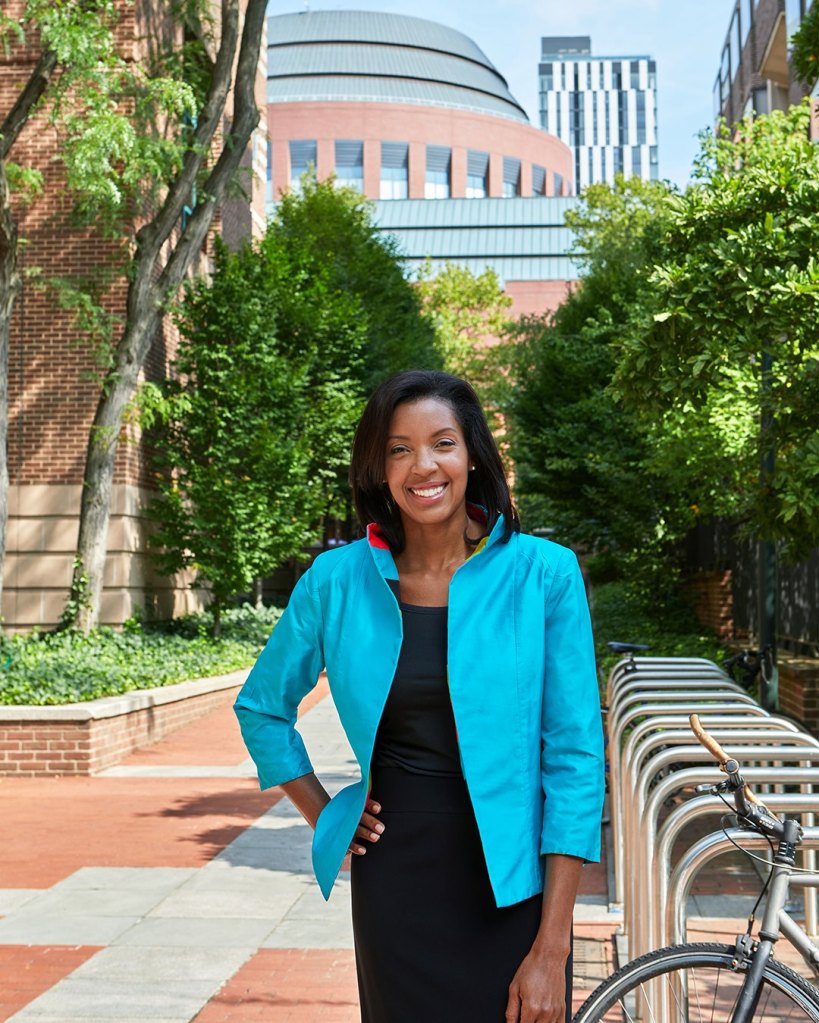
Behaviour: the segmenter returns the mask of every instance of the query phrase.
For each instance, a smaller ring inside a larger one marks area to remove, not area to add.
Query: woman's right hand
[[[363,855],[367,852],[365,843],[376,843],[383,833],[385,828],[384,824],[376,817],[381,811],[381,805],[372,799],[368,799],[361,817],[352,842],[348,851],[354,855]]]

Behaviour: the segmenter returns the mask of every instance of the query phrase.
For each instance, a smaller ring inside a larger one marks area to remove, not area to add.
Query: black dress
[[[532,944],[540,922],[541,895],[502,909],[496,907],[468,792],[461,770],[454,719],[447,686],[447,608],[401,604],[405,638],[373,753],[372,798],[381,803],[385,832],[377,844],[367,844],[367,855],[352,857],[352,913],[362,1023],[503,1023],[509,984]],[[567,1022],[571,1014],[571,957],[567,965]]]

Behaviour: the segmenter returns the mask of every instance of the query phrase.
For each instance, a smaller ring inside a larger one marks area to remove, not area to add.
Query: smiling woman
[[[570,1013],[572,911],[582,860],[598,858],[603,789],[601,724],[594,655],[584,586],[574,554],[550,542],[522,535],[496,445],[471,385],[441,372],[409,371],[384,382],[372,395],[356,432],[349,478],[366,539],[321,555],[302,579],[236,704],[246,743],[259,768],[261,787],[280,784],[314,829],[313,862],[326,897],[346,856],[352,854],[353,927],[363,1023],[503,1023],[561,1023]],[[321,668],[326,667],[332,695],[361,771],[361,779],[330,798],[316,777],[294,725],[299,700],[311,689]]]

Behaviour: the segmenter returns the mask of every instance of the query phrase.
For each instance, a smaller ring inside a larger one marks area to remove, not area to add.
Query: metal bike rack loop
[[[629,806],[625,821],[626,850],[631,852],[624,862],[627,898],[624,907],[624,926],[627,934],[636,909],[637,885],[635,874],[644,866],[648,871],[656,840],[658,820],[663,803],[671,794],[684,786],[689,768],[674,772],[663,779],[649,792],[649,785],[658,772],[676,762],[713,764],[713,755],[701,746],[680,746],[665,750],[654,757],[636,779],[634,804]],[[795,782],[799,779],[785,777],[786,769],[774,765],[782,762],[799,763],[803,772],[815,760],[819,762],[819,743],[810,736],[797,733],[784,733],[780,738],[787,738],[789,745],[743,746],[745,761],[771,765],[770,772],[777,771],[773,776],[776,780]],[[771,773],[765,780],[771,780]]]

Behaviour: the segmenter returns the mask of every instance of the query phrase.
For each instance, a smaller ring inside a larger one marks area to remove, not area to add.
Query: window
[[[541,196],[545,194],[546,178],[546,171],[544,167],[539,165],[532,165],[532,196]]]
[[[641,91],[636,94],[636,111],[637,133],[637,144],[645,144],[647,140],[646,135],[646,96],[645,92]]]
[[[731,68],[730,51],[727,44],[723,50],[720,72],[721,87],[720,94],[722,105],[726,102],[730,93],[731,79]]]
[[[272,202],[273,197],[272,174],[272,141],[268,138],[266,149],[266,189],[265,194],[266,202]]]
[[[554,194],[558,196],[563,195],[564,187],[564,180],[562,175],[556,172],[555,171],[554,178]]]
[[[789,41],[793,34],[800,26],[802,15],[802,5],[801,0],[786,0],[785,4],[787,35]]]
[[[624,171],[624,149],[622,146],[618,146],[613,149],[614,168],[615,174],[622,174]]]
[[[503,197],[515,197],[520,196],[520,174],[521,160],[508,157],[503,157]]]
[[[741,49],[741,43],[739,19],[739,10],[735,9],[729,28],[728,44],[730,51],[731,70],[732,76],[736,75],[739,69]]]
[[[748,37],[753,21],[753,0],[741,0],[740,7],[740,16],[742,44],[744,45]]]
[[[605,132],[603,140],[603,144],[611,144],[613,141],[611,127],[611,94],[607,91],[604,95],[605,117]]]
[[[713,87],[713,111],[714,121],[718,120],[721,115],[722,109],[721,86],[721,79],[718,74]]]
[[[336,140],[335,145],[335,171],[338,186],[347,186],[363,192],[363,145],[362,141],[344,140]]]
[[[425,199],[447,198],[451,197],[451,152],[449,147],[431,145],[427,145],[426,154]]]
[[[639,61],[630,61],[630,80],[631,88],[635,90],[640,88]]]
[[[381,147],[381,157],[380,198],[389,200],[394,199],[406,199],[408,195],[408,143],[382,142]]]
[[[648,66],[648,89],[656,92],[657,84],[657,78],[656,61],[649,61]]]
[[[290,163],[290,186],[293,191],[300,190],[302,176],[310,171],[315,171],[316,163],[316,141],[312,140],[289,141]]]
[[[544,90],[552,90],[554,87],[554,83],[553,64],[549,63],[540,65],[541,83],[541,88]]]
[[[604,91],[605,87],[605,63],[601,61],[599,65],[599,89]]]
[[[488,174],[489,156],[488,152],[469,150],[467,154],[467,169],[466,198],[485,198],[488,194]]]
[[[629,123],[628,94],[625,92],[620,92],[618,96],[619,141],[620,146],[628,145],[629,135]]]
[[[650,177],[651,180],[658,180],[659,176],[658,147],[652,145],[649,149]]]
[[[615,61],[612,65],[612,88],[615,90],[621,90],[623,86],[622,83],[622,61]]]

